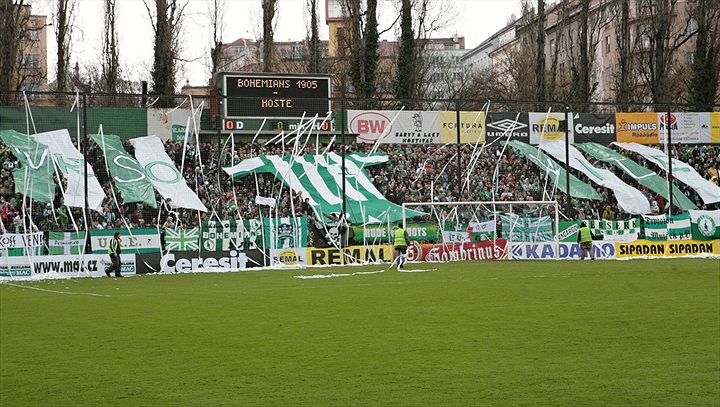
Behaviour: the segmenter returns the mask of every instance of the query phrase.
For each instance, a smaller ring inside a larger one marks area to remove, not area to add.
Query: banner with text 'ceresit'
[[[458,133],[458,126],[460,130],[460,143],[481,144],[485,142],[485,112],[481,111],[460,111],[460,124],[457,123],[457,112],[451,111],[440,111],[440,141],[442,144],[453,143],[457,143]]]
[[[315,248],[307,248],[307,256],[306,260],[308,265],[332,265],[355,264],[367,262],[392,262],[394,250],[391,245],[378,245],[376,246],[352,246],[340,249],[334,248],[321,249]]]
[[[655,144],[659,143],[659,115],[655,112],[650,112],[646,113],[615,113],[616,127],[616,137],[618,142],[632,142],[640,144]]]
[[[440,112],[422,111],[381,111],[349,110],[347,114],[348,126],[348,131],[357,135],[357,143],[364,143],[417,144],[440,144]]]
[[[408,260],[412,261],[435,262],[460,261],[471,260],[499,260],[508,258],[507,243],[506,239],[497,239],[493,241],[441,244],[420,244],[416,242],[412,242],[408,249]]]
[[[705,241],[699,240],[660,241],[638,240],[634,242],[615,242],[616,248],[616,257],[621,258],[644,257],[674,257],[687,256],[710,255],[720,255],[720,240]]]

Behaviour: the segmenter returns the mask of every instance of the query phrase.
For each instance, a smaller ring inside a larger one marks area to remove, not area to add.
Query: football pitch
[[[265,405],[290,406],[470,406],[547,405],[570,406],[720,406],[720,259],[664,259],[620,261],[490,261],[412,264],[402,272],[379,265],[164,275],[142,275],[124,279],[96,278],[0,283],[0,405],[5,406],[254,406]]]

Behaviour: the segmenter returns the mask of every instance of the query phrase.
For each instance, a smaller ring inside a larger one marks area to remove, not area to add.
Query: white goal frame
[[[419,207],[457,207],[465,205],[468,206],[478,206],[493,207],[493,217],[496,224],[501,213],[513,214],[513,205],[518,206],[539,205],[554,208],[553,240],[547,243],[552,243],[555,258],[559,257],[559,215],[560,203],[554,201],[469,201],[447,202],[408,202],[402,203],[402,224],[404,229],[407,229],[407,210]],[[509,208],[509,211],[499,211],[495,209],[498,205],[503,208]],[[513,241],[507,237],[508,245],[512,245]],[[512,259],[509,255],[508,259]]]

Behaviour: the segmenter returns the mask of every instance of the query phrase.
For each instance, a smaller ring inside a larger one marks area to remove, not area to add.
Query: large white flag
[[[570,146],[569,150],[570,166],[586,175],[594,182],[602,186],[612,189],[620,207],[626,212],[632,214],[646,214],[651,212],[649,201],[642,192],[620,180],[611,170],[594,167],[574,146]],[[547,152],[561,162],[565,161],[565,142],[561,140],[541,143],[538,147]]]
[[[102,202],[105,197],[103,190],[90,165],[85,165],[85,161],[83,156],[72,143],[68,129],[64,129],[36,134],[37,141],[48,146],[55,162],[67,179],[67,185],[64,198],[66,206],[85,208],[85,189],[84,184],[85,176],[83,167],[87,168],[87,184],[88,204],[89,208],[100,212],[102,208]]]
[[[693,167],[677,159],[672,159],[672,173],[673,177],[694,189],[706,204],[720,202],[720,188],[698,174]],[[668,172],[668,164],[667,155],[663,151],[636,143],[614,142],[615,144],[624,149],[635,152],[659,166],[664,170]]]
[[[207,209],[196,194],[188,186],[182,175],[165,151],[162,141],[155,135],[131,139],[130,141],[135,148],[135,156],[139,163],[143,166],[148,177],[155,188],[164,198],[170,198],[175,206],[183,208],[194,209],[206,212]]]

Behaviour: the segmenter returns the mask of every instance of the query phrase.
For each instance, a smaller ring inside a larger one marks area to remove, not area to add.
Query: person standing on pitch
[[[406,261],[406,256],[407,248],[409,240],[407,233],[401,224],[395,231],[393,241],[396,254],[396,258],[395,260],[398,264],[398,270],[403,268]]]
[[[105,269],[105,274],[109,277],[111,277],[111,272],[114,271],[115,277],[123,277],[121,273],[121,262],[120,255],[121,251],[120,240],[120,232],[115,232],[108,246],[108,251],[111,261],[111,265]]]
[[[580,246],[581,255],[580,259],[584,261],[585,255],[585,251],[588,251],[592,260],[596,259],[595,258],[592,244],[593,240],[593,236],[590,229],[585,221],[583,221],[579,230],[578,235],[578,242]]]

